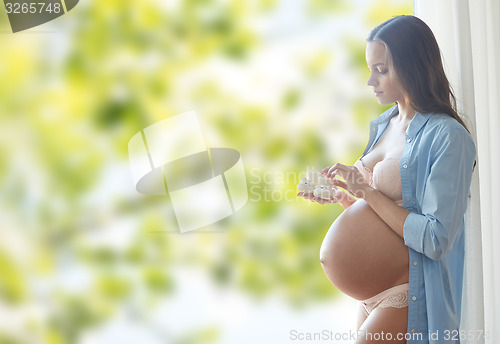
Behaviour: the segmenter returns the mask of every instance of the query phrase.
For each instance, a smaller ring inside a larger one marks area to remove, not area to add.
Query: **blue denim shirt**
[[[400,167],[403,207],[411,212],[407,217],[404,224],[404,241],[409,251],[409,275],[408,344],[417,343],[459,343],[459,336],[458,332],[460,319],[464,260],[464,215],[466,211],[473,166],[476,154],[475,145],[469,133],[453,117],[443,114],[427,114],[417,113],[411,121],[405,133],[405,147],[400,162]],[[368,153],[377,142],[393,116],[398,115],[398,109],[395,105],[370,123],[370,138],[364,154]]]

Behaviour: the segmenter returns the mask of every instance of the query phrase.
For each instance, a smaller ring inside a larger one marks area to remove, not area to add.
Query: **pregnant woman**
[[[380,104],[396,103],[393,107],[371,122],[369,142],[364,152],[352,167],[337,163],[322,170],[323,174],[333,179],[337,174],[343,178],[332,180],[338,191],[336,199],[324,200],[300,193],[302,197],[320,203],[339,203],[345,210],[332,225],[325,237],[320,252],[320,260],[326,275],[333,285],[342,292],[360,301],[358,343],[457,343],[461,308],[464,255],[464,220],[475,157],[475,144],[455,108],[455,99],[444,71],[438,45],[429,27],[415,16],[400,16],[391,19],[374,28],[367,39],[366,58],[370,74],[368,82]]]

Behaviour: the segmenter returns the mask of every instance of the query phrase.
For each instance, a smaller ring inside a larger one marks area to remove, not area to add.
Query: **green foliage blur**
[[[413,13],[411,0],[346,1],[302,0],[306,22],[346,23],[355,13],[364,19],[361,35],[347,30],[329,46],[319,44],[280,53],[280,47],[302,33],[288,22],[288,29],[261,24],[274,22],[273,15],[285,6],[285,0],[228,0],[142,1],[110,0],[82,2],[65,16],[30,31],[11,34],[6,14],[0,6],[0,189],[0,323],[0,343],[78,343],[85,331],[108,321],[126,307],[144,315],[180,293],[176,271],[191,268],[203,269],[215,284],[260,300],[278,295],[295,308],[336,296],[336,291],[323,274],[319,260],[319,248],[329,226],[342,211],[339,205],[320,206],[296,197],[296,185],[309,168],[319,169],[335,162],[353,163],[366,144],[368,123],[388,107],[379,106],[366,86],[367,72],[364,57],[365,38],[371,27],[395,15]],[[233,216],[209,227],[180,235],[167,197],[143,196],[135,191],[128,164],[127,143],[137,132],[156,122],[193,108],[197,111],[209,146],[234,148],[241,153],[247,176],[249,200],[246,206]],[[164,333],[165,343],[216,343],[221,329],[207,326],[173,339]],[[273,51],[280,59],[265,65],[267,51]],[[281,61],[292,67],[281,72]]]

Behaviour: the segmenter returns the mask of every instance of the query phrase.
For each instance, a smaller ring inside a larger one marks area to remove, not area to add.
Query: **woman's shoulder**
[[[429,145],[434,147],[454,145],[460,146],[464,149],[471,152],[472,155],[475,155],[475,144],[473,139],[468,130],[454,118],[450,115],[438,113],[422,115],[428,117],[423,131],[422,139],[428,142]]]
[[[425,128],[427,132],[431,131],[438,136],[439,134],[446,135],[455,135],[466,136],[472,139],[471,135],[465,127],[454,118],[448,114],[438,113],[421,114],[427,118]]]

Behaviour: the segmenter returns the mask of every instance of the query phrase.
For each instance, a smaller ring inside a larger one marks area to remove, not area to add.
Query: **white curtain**
[[[469,209],[467,215],[464,292],[462,302],[462,334],[465,338],[462,343],[482,343],[491,344],[498,343],[500,336],[500,294],[494,291],[500,289],[500,230],[500,180],[495,175],[495,171],[500,172],[500,154],[496,146],[500,132],[500,61],[500,0],[414,0],[414,14],[425,21],[432,29],[441,48],[446,70],[456,94],[460,112],[466,115],[466,121],[477,144],[477,165],[473,176]],[[480,336],[482,330],[486,331]]]

